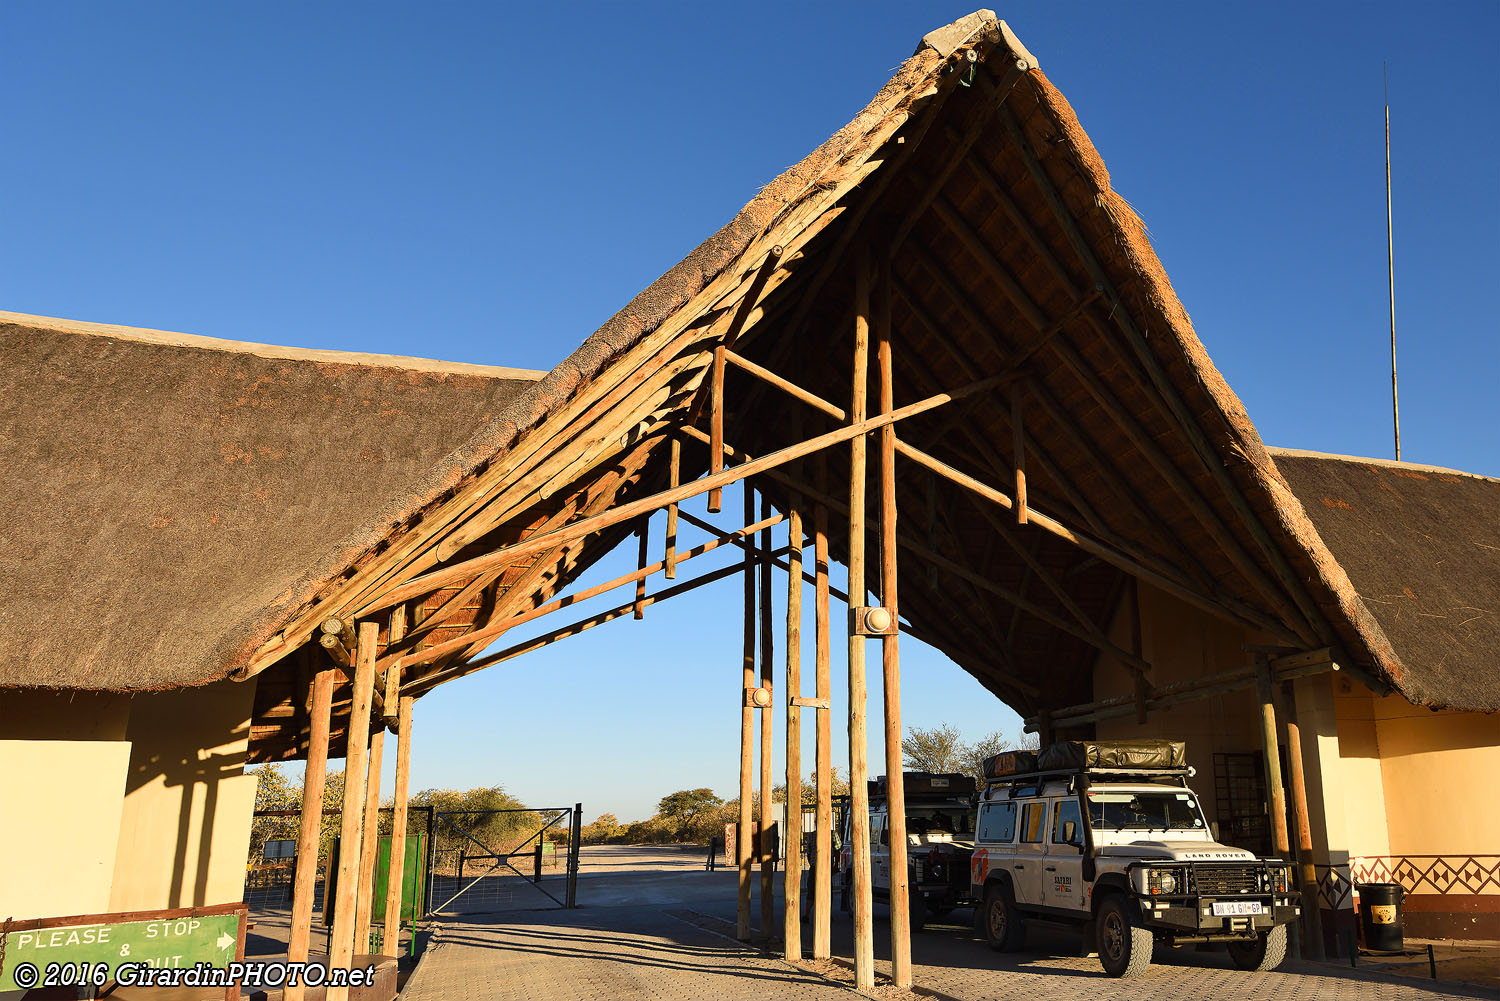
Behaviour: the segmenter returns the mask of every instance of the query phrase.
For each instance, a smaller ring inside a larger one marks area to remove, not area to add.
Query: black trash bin
[[[1360,925],[1366,948],[1373,951],[1390,952],[1400,952],[1404,948],[1402,906],[1404,889],[1400,884],[1388,883],[1362,883],[1357,885],[1360,899]]]

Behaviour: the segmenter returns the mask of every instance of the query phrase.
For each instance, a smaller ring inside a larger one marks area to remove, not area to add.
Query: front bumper
[[[1301,907],[1290,898],[1250,897],[1221,898],[1199,897],[1168,897],[1137,898],[1143,920],[1147,927],[1165,931],[1195,935],[1246,937],[1297,920]],[[1257,901],[1262,904],[1262,913],[1257,915],[1213,915],[1214,900]]]

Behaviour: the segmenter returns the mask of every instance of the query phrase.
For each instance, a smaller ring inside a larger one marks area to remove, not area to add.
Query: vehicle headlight
[[[1178,875],[1174,870],[1166,869],[1152,869],[1148,871],[1147,886],[1148,892],[1153,895],[1164,894],[1172,894],[1177,893],[1180,885]]]
[[[1282,894],[1287,893],[1290,880],[1290,867],[1277,867],[1272,873],[1276,892]]]

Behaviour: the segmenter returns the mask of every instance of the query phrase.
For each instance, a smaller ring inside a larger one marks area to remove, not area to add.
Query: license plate
[[[1260,915],[1264,913],[1263,903],[1257,901],[1216,901],[1212,903],[1213,916]]]

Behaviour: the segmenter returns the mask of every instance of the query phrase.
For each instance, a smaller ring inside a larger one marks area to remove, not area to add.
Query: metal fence
[[[435,818],[428,895],[433,913],[478,913],[509,910],[575,906],[581,804],[571,807],[437,812]]]

